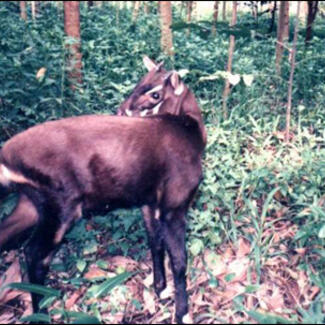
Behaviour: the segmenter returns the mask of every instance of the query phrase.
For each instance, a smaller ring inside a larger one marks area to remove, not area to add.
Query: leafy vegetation
[[[0,4],[0,28],[2,32],[0,43],[0,119],[1,141],[30,126],[44,121],[70,115],[93,113],[113,113],[144,73],[141,56],[147,55],[158,61],[164,60],[167,68],[188,69],[184,81],[194,92],[202,108],[208,133],[208,142],[204,159],[204,179],[194,205],[189,214],[188,241],[192,297],[203,298],[206,302],[199,305],[192,301],[195,321],[244,321],[249,318],[264,323],[283,323],[287,322],[324,323],[325,317],[323,306],[325,299],[325,257],[323,248],[325,243],[325,96],[324,73],[325,69],[324,20],[316,21],[315,36],[311,45],[305,49],[303,37],[298,42],[297,63],[294,77],[292,131],[290,145],[284,143],[285,110],[289,69],[288,57],[284,58],[281,78],[275,74],[275,35],[266,33],[269,22],[261,17],[258,28],[249,16],[241,15],[236,30],[236,47],[233,63],[233,72],[241,76],[240,82],[233,86],[228,104],[230,111],[229,119],[223,120],[221,111],[225,64],[227,58],[229,30],[224,22],[217,23],[217,36],[213,39],[209,33],[211,26],[210,20],[192,23],[190,36],[185,37],[184,24],[178,12],[174,16],[174,35],[175,57],[174,61],[161,55],[159,44],[160,33],[158,17],[155,13],[139,16],[136,25],[131,24],[131,13],[126,9],[120,10],[117,23],[115,8],[108,5],[88,9],[83,5],[81,9],[81,21],[84,88],[72,92],[66,84],[65,55],[65,43],[62,8],[49,4],[43,4],[38,19],[27,23],[19,19],[15,4],[6,2]],[[57,255],[52,267],[52,274],[59,279],[62,292],[61,300],[67,304],[74,289],[83,296],[85,286],[89,288],[79,303],[79,315],[55,306],[51,315],[55,321],[72,322],[83,318],[87,312],[103,322],[109,320],[106,310],[112,315],[121,315],[122,307],[110,300],[97,300],[101,293],[116,288],[118,300],[128,296],[134,311],[145,310],[140,299],[133,297],[123,283],[136,269],[108,264],[107,255],[126,255],[139,262],[146,259],[146,238],[139,211],[118,211],[106,216],[96,216],[90,220],[82,220],[67,236],[69,240]],[[319,289],[310,300],[301,294],[289,300],[289,293],[278,285],[285,300],[278,310],[258,296],[260,291],[273,281],[275,286],[280,272],[299,287],[298,280],[306,276],[305,286]],[[240,278],[244,291],[234,288],[239,275],[232,269],[225,269],[226,276],[222,279],[216,270],[227,262],[230,266],[237,259],[250,270],[244,280]],[[222,295],[235,289],[235,295],[217,306],[208,298]],[[14,205],[15,197],[11,195],[1,206],[1,217],[5,216]],[[85,276],[94,264],[99,277]],[[168,312],[163,309],[161,319],[168,319]],[[200,292],[196,286],[202,280],[204,287]],[[107,280],[107,272],[113,272],[112,280]],[[223,312],[225,308],[232,310],[231,316]],[[245,76],[250,76],[252,84],[245,82]],[[51,305],[54,300],[50,298],[44,306]],[[206,275],[205,279],[199,276],[203,269]],[[215,291],[219,283],[224,290]],[[128,321],[145,321],[138,317]],[[240,253],[245,248],[245,261]],[[137,276],[145,276],[142,270]],[[51,282],[57,283],[53,275]]]

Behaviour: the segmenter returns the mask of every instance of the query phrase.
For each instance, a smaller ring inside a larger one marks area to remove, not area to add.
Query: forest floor
[[[245,238],[239,238],[236,244],[225,242],[215,251],[206,249],[200,256],[194,257],[189,268],[187,281],[190,309],[190,318],[196,323],[271,323],[275,320],[280,323],[290,323],[287,317],[298,320],[297,309],[307,308],[321,289],[311,283],[306,272],[299,268],[299,263],[306,253],[305,249],[292,250],[281,243],[284,238],[294,238],[298,228],[287,221],[275,221],[276,235],[270,247],[271,251],[281,251],[282,255],[266,259],[261,267],[259,285],[256,285],[258,276],[254,259],[251,255],[252,246]],[[50,310],[60,310],[63,306],[66,311],[81,312],[84,307],[94,304],[102,307],[101,320],[105,323],[143,324],[148,323],[174,323],[173,283],[168,260],[166,261],[168,285],[163,294],[162,300],[157,298],[153,290],[153,275],[149,251],[140,261],[125,256],[101,254],[99,249],[97,258],[108,263],[108,268],[99,267],[96,263],[89,264],[83,277],[90,281],[113,277],[125,270],[134,274],[123,284],[116,287],[102,298],[90,298],[86,295],[89,286],[84,285],[77,289],[69,284],[64,284],[61,280],[72,276],[63,272],[51,271],[48,284],[52,287],[65,292],[64,303],[60,300],[53,302]],[[14,289],[10,289],[0,294],[0,323],[20,323],[19,319],[32,313],[30,295]],[[6,256],[5,263],[11,264],[2,278],[8,283],[21,281],[21,271],[17,251],[12,251]],[[61,315],[53,313],[52,321],[62,323]],[[247,232],[255,232],[253,228],[246,227]],[[269,233],[264,233],[262,237],[267,237]]]

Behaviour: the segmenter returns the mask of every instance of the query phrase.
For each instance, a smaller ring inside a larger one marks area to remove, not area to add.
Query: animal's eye
[[[151,95],[152,98],[156,100],[158,100],[160,98],[160,94],[157,92],[153,92]]]

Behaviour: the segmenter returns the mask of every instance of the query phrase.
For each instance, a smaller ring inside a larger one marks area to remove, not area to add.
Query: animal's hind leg
[[[46,275],[48,271],[51,260],[56,248],[59,246],[66,231],[70,228],[78,213],[77,208],[72,208],[72,206],[64,209],[52,202],[44,204],[39,208],[40,220],[37,229],[35,230],[31,239],[24,250],[26,258],[28,276],[30,283],[44,285]],[[34,312],[39,311],[39,302],[43,296],[36,294],[32,294],[32,303]]]
[[[4,220],[0,225],[0,250],[3,250],[15,248],[29,235],[31,229],[37,224],[38,220],[38,214],[36,209],[33,203],[29,199],[25,194],[21,194],[18,201],[17,205],[12,213],[7,217]]]
[[[164,264],[165,250],[163,239],[163,234],[160,219],[160,209],[149,206],[145,206],[142,210],[147,232],[153,262],[154,284],[154,288],[157,295],[159,296],[161,292],[165,289],[166,285],[166,281]]]
[[[175,288],[176,319],[178,323],[182,323],[182,318],[188,311],[188,301],[186,289],[186,278],[187,256],[185,244],[185,214],[188,209],[182,208],[171,210],[162,216],[164,239],[168,253],[170,258]]]

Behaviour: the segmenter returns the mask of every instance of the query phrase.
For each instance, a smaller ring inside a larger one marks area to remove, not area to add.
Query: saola
[[[153,260],[154,280],[155,291],[159,295],[166,286],[164,264],[165,250],[170,257],[175,287],[176,320],[181,323],[188,310],[186,283],[185,215],[202,178],[201,159],[205,144],[206,136],[199,108],[193,95],[180,79],[176,71],[168,72],[146,57],[144,63],[150,70],[119,109],[119,115],[128,114],[134,117],[121,116],[91,115],[74,117],[48,122],[32,127],[8,140],[4,145],[0,154],[0,182],[4,187],[21,193],[17,208],[0,224],[0,248],[33,226],[34,231],[24,250],[30,283],[44,284],[51,259],[66,233],[77,219],[86,211],[127,207],[142,207]],[[32,293],[33,308],[37,311],[40,296]],[[153,115],[146,117],[135,117],[136,116]]]

